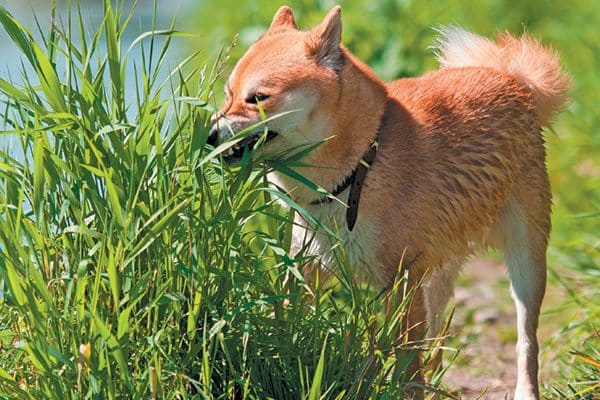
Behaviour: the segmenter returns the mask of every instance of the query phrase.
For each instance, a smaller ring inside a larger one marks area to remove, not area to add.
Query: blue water
[[[2,4],[19,22],[35,34],[39,39],[36,17],[43,31],[47,32],[50,26],[51,18],[51,0],[3,0]],[[189,16],[194,4],[194,0],[158,0],[157,4],[156,23],[157,29],[165,29],[169,27],[174,18],[183,23],[177,23],[176,27],[181,27]],[[132,18],[124,34],[122,41],[123,50],[127,49],[130,43],[141,33],[152,29],[152,24],[154,5],[152,0],[139,0]],[[20,61],[21,54],[4,30],[0,27],[0,76],[6,77],[8,72],[13,76],[19,76],[18,72],[21,68]],[[80,0],[82,15],[87,28],[97,27],[103,18],[103,0]],[[57,0],[56,16],[58,25],[67,24],[67,0]],[[130,10],[133,1],[129,0],[124,2],[123,8],[126,12]],[[78,35],[77,19],[73,19],[73,33]]]
[[[20,23],[37,34],[36,16],[42,29],[46,31],[49,29],[51,17],[51,0],[2,0],[2,4]],[[184,22],[193,8],[195,0],[158,0],[157,5],[157,28],[167,28],[174,18]],[[130,43],[142,31],[147,31],[151,29],[154,4],[153,0],[139,0],[129,27],[125,32],[123,43]],[[19,67],[18,59],[19,53],[4,30],[0,28],[0,65],[5,65],[10,69]],[[95,27],[101,22],[103,15],[103,0],[79,0],[84,21]],[[67,0],[57,0],[57,20],[66,24]],[[129,10],[134,2],[130,0],[125,2],[120,1],[125,11]]]
[[[33,33],[36,40],[40,38],[38,24],[46,35],[50,28],[51,20],[51,0],[0,0],[2,4],[22,25]],[[36,84],[33,71],[20,51],[14,44],[0,24],[0,78],[10,81],[18,87],[22,81],[23,71]],[[190,25],[188,20],[193,13],[193,7],[197,0],[157,0],[157,6],[155,30],[168,29],[176,18],[176,29],[185,30],[184,26]],[[154,7],[154,0],[139,0],[132,17],[121,39],[122,55],[140,34],[152,30]],[[88,37],[91,37],[103,19],[103,0],[79,0]],[[146,40],[134,47],[128,57],[127,76],[125,84],[125,100],[129,105],[135,102],[135,84],[133,63],[141,64],[141,46],[148,46],[150,41]],[[171,42],[168,59],[159,77],[161,81],[168,77],[168,71],[187,56],[180,50],[186,46],[178,46],[184,39],[176,39]],[[57,25],[62,26],[67,25],[67,0],[58,0],[56,14]],[[11,154],[11,149],[19,146],[12,146],[15,137],[0,134],[0,149],[7,149]],[[78,47],[79,29],[75,11],[72,24],[73,40]],[[118,2],[123,5],[124,14],[128,13],[134,1],[128,0]],[[159,36],[155,40],[155,54],[159,50],[164,38]],[[65,72],[60,62],[57,65],[59,76]],[[12,153],[18,160],[22,155]],[[105,49],[101,48],[100,54],[105,54]],[[100,45],[105,46],[102,39]],[[0,94],[0,104],[3,99]]]

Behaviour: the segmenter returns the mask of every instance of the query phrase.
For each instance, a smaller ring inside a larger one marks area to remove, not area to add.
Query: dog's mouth
[[[252,150],[264,134],[264,131],[260,131],[249,135],[245,138],[224,152],[223,160],[228,163],[233,163],[240,160],[244,154],[244,152]],[[262,144],[263,145],[270,141],[279,135],[277,132],[269,130]]]

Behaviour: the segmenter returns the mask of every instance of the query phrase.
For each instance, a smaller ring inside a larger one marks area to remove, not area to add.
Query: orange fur
[[[570,77],[561,71],[558,54],[528,36],[518,38],[508,33],[498,34],[498,44],[458,28],[442,29],[443,36],[438,43],[438,59],[442,67],[452,67],[475,66],[488,67],[505,72],[514,77],[529,88],[533,95],[539,121],[542,126],[548,126],[553,116],[562,110],[568,101],[567,91],[571,84]]]
[[[236,66],[228,82],[229,96],[225,107],[215,116],[212,136],[224,139],[230,127],[235,131],[260,121],[258,106],[247,100],[255,91],[269,95],[261,104],[268,116],[291,110],[297,110],[268,124],[279,135],[260,150],[274,155],[291,147],[331,138],[304,159],[309,166],[297,170],[319,186],[332,190],[352,172],[379,130],[379,150],[364,183],[356,228],[351,232],[345,227],[343,206],[336,202],[322,205],[309,204],[320,195],[287,177],[275,174],[272,178],[317,217],[340,228],[340,235],[351,261],[359,270],[365,267],[384,288],[393,280],[403,253],[406,260],[416,259],[409,269],[409,279],[416,291],[407,320],[414,338],[425,334],[425,319],[434,328],[452,291],[451,282],[463,261],[477,249],[489,245],[505,252],[518,314],[518,378],[515,399],[538,399],[536,330],[540,304],[543,297],[546,273],[545,254],[550,227],[551,195],[545,165],[545,148],[541,129],[566,105],[569,79],[560,69],[557,55],[530,38],[501,35],[496,43],[459,29],[445,30],[438,44],[438,57],[443,68],[421,76],[385,83],[340,44],[341,28],[340,7],[333,8],[321,24],[309,31],[298,31],[289,8],[283,6],[274,17],[270,30],[252,46]],[[329,238],[317,232],[309,250],[320,256],[322,267],[333,268]],[[301,249],[307,231],[315,229],[298,218],[294,244]],[[420,380],[418,358],[412,369]],[[347,191],[339,196],[345,202]],[[424,279],[424,287],[416,287]]]

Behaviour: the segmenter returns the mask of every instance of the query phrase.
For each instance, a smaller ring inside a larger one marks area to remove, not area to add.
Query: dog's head
[[[262,121],[262,112],[268,118],[281,115],[266,122],[267,135],[261,150],[269,154],[276,154],[288,149],[322,141],[331,135],[331,128],[334,123],[331,119],[341,92],[339,74],[345,62],[344,53],[340,47],[341,29],[340,6],[333,8],[319,25],[308,31],[298,31],[291,9],[285,6],[277,11],[268,31],[252,46],[236,65],[229,78],[225,87],[226,100],[224,106],[212,117],[208,143],[214,145],[220,144],[233,135]],[[233,147],[224,158],[228,161],[235,161],[241,157],[245,149],[252,149],[266,130],[263,124]]]

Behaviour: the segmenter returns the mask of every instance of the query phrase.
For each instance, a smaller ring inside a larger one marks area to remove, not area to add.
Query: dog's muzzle
[[[245,151],[249,151],[253,150],[258,142],[264,134],[264,129],[260,128],[257,131],[250,134],[230,148],[224,151],[223,156],[223,160],[228,163],[233,163],[241,159]],[[215,147],[224,142],[233,136],[234,132],[230,127],[219,126],[216,122],[211,128],[207,139],[207,143]],[[279,134],[274,131],[268,130],[267,135],[262,144],[263,145],[277,137]]]

